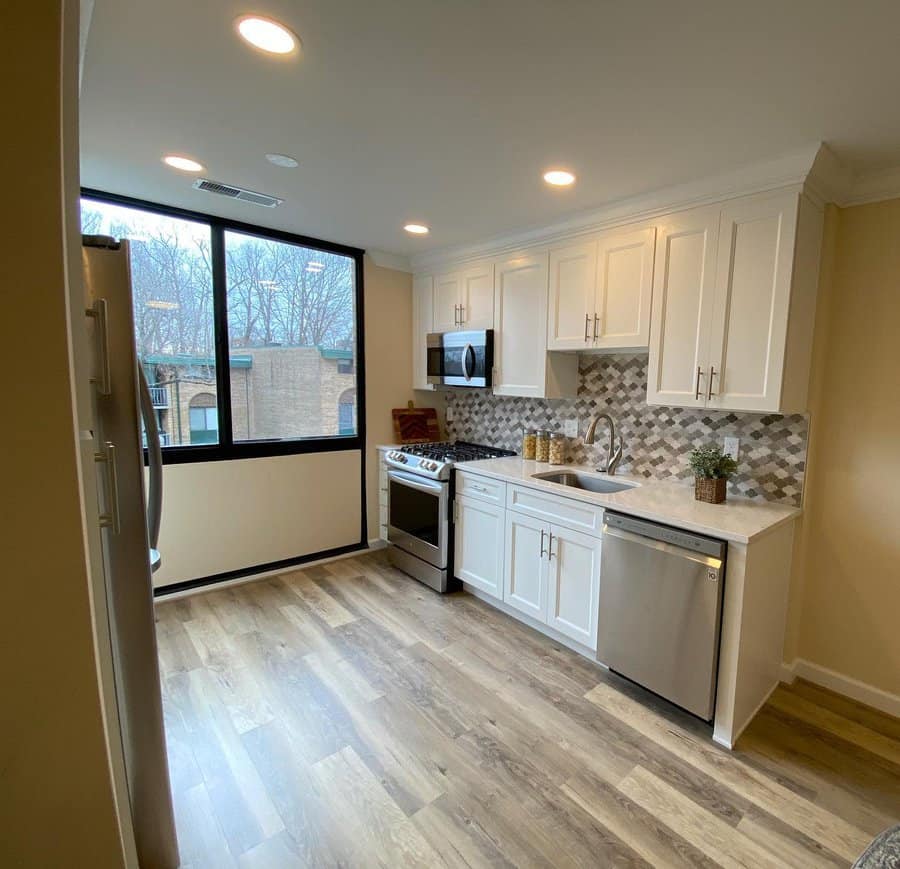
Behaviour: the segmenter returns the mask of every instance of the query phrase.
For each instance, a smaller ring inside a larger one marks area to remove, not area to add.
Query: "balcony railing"
[[[149,387],[153,407],[156,409],[167,409],[169,406],[169,400],[168,387],[155,385]]]

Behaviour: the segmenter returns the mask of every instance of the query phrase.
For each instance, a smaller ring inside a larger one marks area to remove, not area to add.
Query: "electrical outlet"
[[[735,437],[724,437],[724,453],[732,457],[736,461],[738,460],[740,445],[740,439]]]
[[[568,437],[577,437],[579,422],[578,418],[564,420],[564,434]]]
[[[445,413],[445,418],[447,422],[452,422],[454,419],[454,410],[452,406],[447,406]]]

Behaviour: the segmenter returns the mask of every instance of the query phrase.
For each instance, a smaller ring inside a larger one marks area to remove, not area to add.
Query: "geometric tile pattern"
[[[494,445],[520,452],[522,428],[531,427],[562,431],[565,419],[579,418],[579,436],[583,434],[593,414],[606,411],[615,419],[618,434],[623,438],[623,457],[619,471],[656,479],[673,478],[689,479],[688,454],[696,445],[721,445],[725,435],[741,438],[739,469],[729,482],[730,493],[800,506],[808,440],[808,417],[652,406],[646,405],[647,354],[580,356],[578,398],[553,400],[495,396],[487,390],[445,390],[447,406],[453,410],[454,420],[447,423],[448,437]],[[599,425],[595,446],[585,446],[580,438],[570,438],[567,445],[567,461],[580,464],[603,464],[608,436]]]

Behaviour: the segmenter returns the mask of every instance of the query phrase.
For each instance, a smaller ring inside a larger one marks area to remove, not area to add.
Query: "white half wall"
[[[361,495],[361,455],[358,450],[164,466],[163,481],[163,509],[159,545],[163,564],[154,576],[154,586],[162,586],[360,543]]]

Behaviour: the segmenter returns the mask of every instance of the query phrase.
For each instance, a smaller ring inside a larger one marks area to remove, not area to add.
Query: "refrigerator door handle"
[[[162,504],[162,461],[160,437],[149,389],[143,368],[138,362],[138,382],[141,412],[147,440],[149,472],[148,513],[148,531],[150,548],[156,550],[159,536]]]
[[[118,492],[118,479],[116,459],[116,449],[113,442],[107,441],[104,445],[103,450],[95,452],[94,457],[96,462],[106,464],[106,512],[99,514],[99,523],[101,528],[110,528],[114,534],[119,534],[121,526]]]
[[[109,344],[109,336],[107,299],[100,298],[95,300],[91,307],[85,309],[85,315],[95,321],[98,335],[98,353],[99,357],[98,364],[99,374],[91,378],[91,382],[96,385],[98,393],[104,396],[111,395],[111,378]]]

